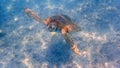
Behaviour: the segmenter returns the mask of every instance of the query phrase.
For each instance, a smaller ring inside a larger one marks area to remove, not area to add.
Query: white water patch
[[[29,68],[33,68],[33,66],[31,62],[30,64],[30,59],[28,55],[26,54],[25,53],[25,57],[22,61],[23,65],[24,63],[26,67]]]
[[[102,42],[107,42],[107,36],[105,35],[99,35],[95,32],[81,32],[80,34],[83,38],[84,39],[88,41],[92,40]]]

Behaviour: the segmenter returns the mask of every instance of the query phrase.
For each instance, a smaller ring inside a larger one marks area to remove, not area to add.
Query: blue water
[[[120,4],[120,0],[0,0],[0,68],[119,68],[120,66]],[[64,39],[60,33],[49,32],[44,24],[38,22],[33,20],[27,16],[23,9],[27,8],[27,7],[31,9],[37,13],[44,19],[51,16],[58,14],[63,14],[69,16],[74,22],[74,23],[83,28],[83,30],[79,32],[73,33],[71,34],[73,38],[79,49],[83,52],[85,51],[88,54],[79,56],[73,53],[69,48],[67,44]]]

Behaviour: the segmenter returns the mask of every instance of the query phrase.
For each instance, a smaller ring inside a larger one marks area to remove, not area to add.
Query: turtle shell
[[[72,23],[72,21],[68,16],[64,15],[57,15],[50,17],[51,20],[55,19],[56,20],[59,22],[64,24],[65,25]]]
[[[77,25],[76,26],[73,22],[68,16],[64,15],[57,15],[50,17],[50,21],[51,20],[48,25],[49,32],[50,31],[61,31],[60,27],[59,29],[57,23],[53,21],[55,20],[58,21],[58,22],[63,24],[64,26],[68,26],[68,31],[71,32],[75,32],[80,30],[80,29]]]

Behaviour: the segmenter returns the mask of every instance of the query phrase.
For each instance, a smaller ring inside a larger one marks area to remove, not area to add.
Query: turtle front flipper
[[[74,53],[78,54],[76,55],[81,55],[81,53],[78,48],[77,45],[76,46],[72,39],[70,35],[68,34],[67,29],[68,28],[62,28],[62,30],[61,31],[64,38],[68,45],[70,45],[70,47]]]
[[[27,7],[24,11],[26,12],[28,16],[35,20],[39,22],[43,22],[43,21],[40,17],[40,16],[30,9],[28,8]]]

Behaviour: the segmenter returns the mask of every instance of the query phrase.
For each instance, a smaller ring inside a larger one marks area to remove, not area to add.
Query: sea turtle
[[[26,8],[25,11],[26,12],[28,16],[37,21],[41,23],[42,21],[46,26],[47,24],[47,26],[50,32],[51,31],[57,32],[57,31],[61,33],[62,33],[63,36],[65,40],[73,51],[75,53],[79,55],[81,55],[81,53],[78,48],[77,46],[73,41],[70,35],[71,31],[72,32],[80,31],[82,29],[78,29],[80,28],[72,22],[72,21],[68,16],[64,15],[60,14],[62,15],[57,15],[49,17],[44,20],[42,20],[40,16],[37,16],[39,15],[35,13],[35,12],[28,8]]]

